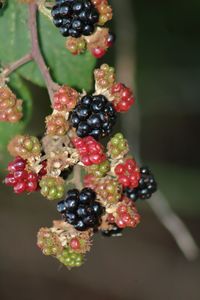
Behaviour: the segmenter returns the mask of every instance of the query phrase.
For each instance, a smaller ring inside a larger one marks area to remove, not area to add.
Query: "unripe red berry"
[[[33,192],[37,190],[38,186],[38,182],[36,181],[28,181],[26,187],[26,191],[29,192]]]
[[[105,54],[106,52],[106,50],[98,47],[93,49],[92,50],[91,52],[94,57],[100,59],[98,58],[102,58]]]
[[[17,181],[13,175],[14,174],[9,174],[5,177],[5,181],[4,181],[7,186],[14,186],[17,182]]]
[[[98,165],[105,161],[106,160],[106,156],[104,153],[104,147],[92,137],[90,135],[89,137],[81,138],[77,138],[73,139],[73,143],[76,149],[78,150],[80,157],[81,162],[86,166],[90,166],[94,164],[97,165]]]
[[[78,238],[73,238],[71,239],[69,244],[71,249],[75,250],[79,250],[81,246],[80,242]]]
[[[114,97],[113,103],[116,110],[116,111],[121,112],[127,112],[135,102],[132,91],[124,85],[121,83],[115,83],[110,90],[111,95]]]
[[[26,189],[26,182],[22,181],[18,182],[17,183],[14,187],[14,192],[17,194],[23,193]]]

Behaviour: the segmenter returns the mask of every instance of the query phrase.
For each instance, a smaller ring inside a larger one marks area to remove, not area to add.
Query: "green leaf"
[[[90,90],[92,85],[93,76],[92,72],[96,61],[89,52],[78,56],[74,56],[65,49],[65,38],[61,36],[58,30],[48,18],[40,14],[38,19],[40,42],[43,54],[48,65],[52,71],[52,73],[54,80],[61,84],[66,84],[81,89]],[[20,4],[15,0],[10,0],[4,14],[0,18],[0,60],[4,63],[15,61],[30,51],[31,46],[27,20],[28,20],[28,14],[27,5]],[[44,82],[39,70],[35,63],[32,62],[27,65],[20,68],[19,73],[25,78],[40,86],[44,86]]]
[[[7,150],[7,146],[11,138],[18,134],[22,133],[27,125],[29,121],[31,116],[32,106],[31,96],[28,88],[27,88],[25,83],[19,75],[15,74],[13,74],[9,85],[14,92],[16,93],[17,97],[23,100],[23,116],[22,120],[16,123],[8,123],[0,122],[0,135],[1,139],[0,148],[0,170],[1,172],[5,168],[7,164],[10,159],[10,157]]]

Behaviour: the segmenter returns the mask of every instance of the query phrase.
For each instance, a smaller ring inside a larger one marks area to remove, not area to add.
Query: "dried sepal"
[[[55,176],[59,176],[63,170],[67,169],[72,166],[78,163],[79,159],[79,155],[77,151],[75,149],[71,148],[66,148],[68,149],[59,150],[55,152],[50,152],[48,157],[47,164],[47,172],[52,175]]]

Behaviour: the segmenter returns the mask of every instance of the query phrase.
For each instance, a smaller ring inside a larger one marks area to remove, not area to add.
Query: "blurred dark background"
[[[200,173],[200,142],[198,137],[200,128],[200,54],[200,4],[199,0],[183,1],[160,1],[156,0],[146,1],[113,0],[115,4],[115,23],[117,30],[127,22],[126,12],[118,8],[121,4],[130,6],[133,28],[126,28],[123,34],[123,48],[134,49],[132,56],[127,59],[133,60],[136,67],[133,84],[136,88],[138,110],[134,107],[127,118],[123,118],[121,124],[131,138],[136,120],[140,122],[140,142],[132,135],[131,141],[133,149],[140,143],[142,161],[150,166],[158,181],[159,185],[175,212],[179,214],[189,228],[197,243],[200,247],[200,195],[199,191]],[[142,216],[141,225],[134,231],[128,231],[120,238],[106,239],[97,234],[91,253],[87,256],[88,260],[82,268],[69,272],[54,259],[43,256],[36,246],[36,233],[41,226],[51,226],[51,219],[56,219],[55,204],[48,203],[38,195],[18,197],[1,184],[0,233],[1,242],[0,251],[0,300],[18,299],[23,300],[79,299],[84,300],[96,299],[107,300],[117,299],[138,300],[200,300],[199,280],[200,276],[200,258],[191,262],[187,261],[168,232],[158,220],[147,203],[140,203],[138,207]],[[37,134],[42,132],[44,116],[48,113],[48,102],[46,92],[35,87],[35,100],[33,118],[27,130]],[[116,63],[121,51],[111,51],[103,61]],[[122,45],[118,39],[114,49],[120,49]],[[130,42],[130,32],[135,36]],[[127,77],[133,71],[127,69]],[[41,102],[46,103],[41,111]]]

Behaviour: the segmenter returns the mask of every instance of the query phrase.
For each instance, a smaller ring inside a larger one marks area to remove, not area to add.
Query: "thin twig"
[[[32,51],[32,55],[40,70],[45,81],[48,91],[50,98],[52,104],[53,102],[53,97],[54,93],[59,87],[59,85],[55,83],[52,79],[48,68],[41,53],[38,37],[37,24],[37,4],[33,3],[29,4],[29,28],[31,35]]]
[[[74,171],[74,175],[72,179],[72,181],[71,179],[68,183],[75,185],[77,188],[81,190],[83,187],[81,175],[81,166],[77,164],[76,166],[75,164],[73,171]]]
[[[5,78],[9,76],[10,74],[22,66],[29,62],[33,60],[32,54],[30,53],[29,53],[18,60],[4,67],[3,71],[0,75]]]
[[[134,55],[135,33],[126,29],[135,28],[134,20],[132,12],[131,1],[128,0],[125,7],[122,0],[114,0],[113,4],[116,16],[120,16],[122,10],[126,18],[122,18],[118,17],[117,28],[117,34],[119,47],[116,46],[117,52],[116,56],[117,58],[117,67],[120,80],[129,81],[131,84],[135,84],[136,61],[134,59]],[[199,249],[187,227],[180,218],[171,208],[168,201],[161,191],[158,191],[152,199],[148,202],[154,212],[161,222],[174,238],[180,249],[188,260],[193,260],[197,258],[199,254]],[[140,127],[141,121],[139,107],[135,107],[133,112],[126,116],[126,125],[129,121],[133,125],[133,129],[131,132],[127,132],[127,127],[123,126],[124,131],[129,135],[130,139],[134,141],[134,154],[140,162]],[[120,47],[120,45],[126,45],[126,47]]]
[[[182,251],[187,259],[192,261],[193,260],[197,258],[199,254],[199,250],[193,238],[188,230],[187,226],[184,223],[174,212],[169,205],[169,204],[166,198],[162,193],[161,191],[158,191],[154,196],[149,203],[159,219],[168,230],[174,237],[179,247]]]

